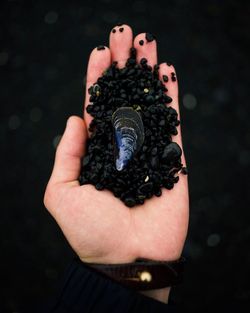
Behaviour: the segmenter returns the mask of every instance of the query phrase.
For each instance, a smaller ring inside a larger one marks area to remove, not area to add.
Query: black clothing
[[[141,313],[153,313],[162,312],[166,313],[177,312],[176,305],[166,304],[143,295],[112,280],[88,266],[87,264],[82,262],[76,257],[66,271],[56,295],[48,305],[44,307],[41,313],[76,313],[80,312],[87,313],[93,312],[95,313],[102,312],[113,313],[111,312],[122,313],[132,313],[136,312]]]

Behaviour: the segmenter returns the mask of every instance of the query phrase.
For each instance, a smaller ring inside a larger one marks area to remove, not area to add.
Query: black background
[[[33,308],[47,298],[70,261],[73,253],[55,222],[43,206],[43,194],[52,169],[56,143],[63,132],[67,118],[71,115],[82,115],[83,85],[89,53],[99,44],[108,45],[109,32],[118,21],[130,24],[135,34],[147,31],[156,35],[158,43],[159,62],[171,61],[175,66],[179,81],[180,97],[180,107],[184,146],[189,172],[190,210],[190,224],[188,236],[183,254],[188,258],[184,283],[173,289],[172,296],[178,302],[185,303],[192,312],[205,312],[204,307],[213,308],[216,302],[229,308],[235,305],[242,307],[250,302],[249,271],[250,256],[249,191],[250,142],[248,80],[249,76],[247,43],[249,38],[249,19],[250,13],[248,1],[193,1],[183,0],[151,1],[111,0],[87,1],[12,1],[1,2],[0,18],[1,122],[1,207],[0,230],[1,239],[0,258],[1,312],[34,312]]]

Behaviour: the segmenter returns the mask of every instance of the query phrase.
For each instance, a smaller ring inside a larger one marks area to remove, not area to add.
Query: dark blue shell
[[[113,113],[112,117],[112,121],[114,129],[115,139],[117,150],[118,152],[116,158],[116,170],[120,171],[125,168],[134,155],[138,152],[142,145],[144,141],[145,136],[144,135],[144,129],[142,120],[140,114],[131,107],[120,107]]]

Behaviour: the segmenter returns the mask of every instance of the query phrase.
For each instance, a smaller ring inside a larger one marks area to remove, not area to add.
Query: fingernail
[[[150,33],[146,33],[145,38],[147,41],[147,42],[151,42],[157,38],[152,34]]]
[[[164,82],[168,82],[168,76],[167,75],[163,75],[162,77]]]
[[[97,46],[97,48],[98,52],[100,50],[105,50],[105,46],[101,45]]]
[[[171,79],[173,82],[177,80],[176,78],[176,74],[173,72],[171,72]]]

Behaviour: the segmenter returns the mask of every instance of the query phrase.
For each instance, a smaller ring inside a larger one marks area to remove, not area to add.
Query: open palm
[[[97,191],[94,186],[89,184],[80,186],[78,180],[81,167],[81,159],[84,155],[86,150],[86,141],[89,135],[88,127],[92,118],[85,109],[89,102],[88,88],[96,82],[106,68],[110,66],[112,61],[118,61],[118,67],[123,67],[129,55],[129,50],[133,45],[137,50],[137,61],[144,57],[150,65],[157,64],[157,52],[156,41],[146,42],[144,33],[140,34],[133,39],[132,29],[128,25],[116,26],[116,32],[110,32],[110,47],[100,50],[94,49],[90,55],[87,73],[86,95],[84,109],[84,119],[74,116],[69,119],[63,136],[57,149],[54,168],[46,189],[44,200],[45,205],[58,223],[72,247],[83,261],[99,263],[119,263],[132,262],[137,258],[145,258],[155,260],[176,260],[181,254],[188,229],[189,204],[188,183],[187,176],[180,173],[178,182],[171,191],[162,187],[162,195],[146,200],[144,204],[130,208],[126,206],[108,190]],[[167,86],[168,94],[173,100],[171,106],[175,108],[180,119],[178,101],[178,88],[177,81],[173,82],[170,78],[167,83],[163,82]],[[169,77],[175,70],[173,66],[162,63],[159,70],[160,76],[165,75]],[[173,137],[173,141],[177,142],[183,150],[180,124],[177,128],[179,134]],[[184,151],[181,160],[184,166],[186,165]],[[144,45],[139,44],[139,40],[144,40]],[[123,31],[118,30],[123,27]]]

